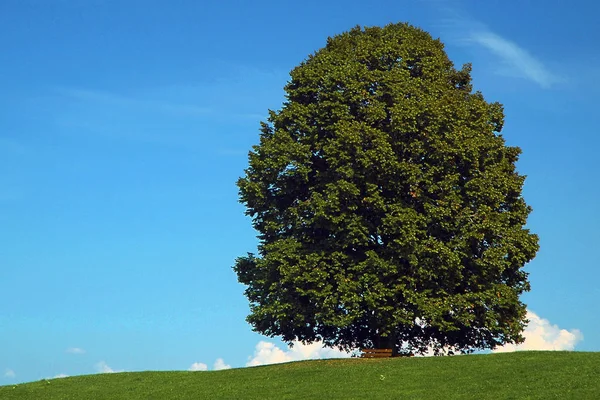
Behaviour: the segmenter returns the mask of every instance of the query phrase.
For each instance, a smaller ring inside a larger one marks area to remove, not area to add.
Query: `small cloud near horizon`
[[[583,334],[577,329],[567,330],[561,328],[547,320],[540,317],[532,311],[527,311],[527,319],[530,321],[523,333],[525,340],[521,345],[507,344],[492,351],[496,353],[532,350],[543,350],[570,351],[574,350],[576,344],[583,340]]]
[[[224,360],[221,358],[217,358],[213,365],[213,370],[216,371],[220,370],[231,369],[231,365],[226,364]],[[194,362],[188,369],[188,371],[208,371],[208,365],[204,363],[198,362]]]
[[[232,368],[230,365],[226,364],[222,358],[218,358],[215,362],[213,366],[213,370],[217,371],[218,370],[230,369]]]
[[[4,377],[9,378],[15,378],[16,376],[15,372],[11,369],[6,369],[4,375]]]
[[[303,344],[297,341],[293,342],[293,347],[288,346],[286,350],[282,350],[273,343],[264,341],[260,341],[256,346],[253,356],[250,356],[245,366],[254,366],[312,359],[337,358],[348,358],[352,356],[352,353],[324,347],[321,342],[316,342],[309,344]]]
[[[206,371],[208,370],[208,366],[206,364],[198,362],[194,362],[188,369],[188,371]]]
[[[96,364],[95,363],[95,368],[98,373],[113,373],[124,372],[124,370],[114,370],[103,361],[101,361]]]

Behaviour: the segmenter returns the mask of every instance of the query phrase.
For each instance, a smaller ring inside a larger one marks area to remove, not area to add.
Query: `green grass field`
[[[258,367],[206,372],[175,371],[171,372],[141,372],[79,376],[0,387],[0,400],[20,399],[51,400],[84,399],[155,399],[159,400],[180,399],[426,399],[600,399],[600,353],[566,352],[518,352],[518,353],[426,358],[364,359],[346,359],[307,361]]]

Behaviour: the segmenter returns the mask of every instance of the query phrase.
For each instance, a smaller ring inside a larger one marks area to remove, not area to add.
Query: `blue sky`
[[[524,348],[600,351],[600,321],[597,317],[600,275],[596,252],[600,215],[596,205],[599,195],[597,159],[600,91],[599,4],[591,1],[523,1],[509,5],[501,1],[306,1],[298,3],[276,1],[4,0],[0,4],[0,362],[0,385],[58,376],[114,371],[216,369],[339,354],[314,345],[289,349],[277,340],[254,334],[245,321],[249,306],[231,268],[234,258],[256,249],[257,240],[238,198],[235,182],[247,164],[247,150],[257,141],[259,123],[269,108],[279,109],[289,71],[333,35],[357,25],[377,25],[407,21],[441,38],[451,59],[458,65],[472,61],[475,87],[490,100],[505,104],[507,121],[503,133],[508,143],[523,148],[519,171],[528,176],[523,194],[534,209],[528,226],[541,237],[541,252],[528,266],[533,290],[524,297],[532,319]]]

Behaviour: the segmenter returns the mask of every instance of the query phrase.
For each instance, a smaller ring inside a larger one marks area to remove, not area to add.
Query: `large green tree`
[[[538,252],[538,237],[523,227],[531,210],[521,195],[524,178],[514,168],[521,149],[507,146],[500,133],[504,118],[502,104],[486,102],[481,93],[472,90],[469,64],[457,71],[443,49],[443,44],[425,32],[408,24],[391,24],[384,27],[355,28],[337,36],[291,71],[284,104],[261,125],[260,142],[249,152],[249,166],[238,182],[241,200],[259,233],[258,253],[237,258],[234,268],[249,300],[251,312],[247,319],[257,333],[305,342],[322,340],[326,345],[343,349],[392,347],[396,353],[417,354],[432,348],[436,353],[463,352],[522,342],[526,309],[519,296],[531,288],[522,267]]]

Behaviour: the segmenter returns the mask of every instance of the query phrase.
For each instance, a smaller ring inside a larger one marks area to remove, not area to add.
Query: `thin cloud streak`
[[[480,45],[487,49],[500,58],[507,67],[518,75],[522,76],[538,84],[543,88],[550,88],[552,85],[561,81],[558,77],[549,71],[540,61],[535,58],[527,51],[515,43],[496,34],[490,31],[474,31],[469,34],[469,40],[476,44]]]
[[[437,7],[446,17],[441,20],[440,27],[449,41],[459,45],[482,48],[493,55],[503,66],[495,72],[506,76],[520,77],[533,82],[545,89],[549,88],[558,83],[565,82],[563,78],[554,73],[540,60],[514,41],[500,35],[481,22],[469,17],[452,6],[448,2],[440,1]],[[432,3],[431,0],[426,1]]]
[[[175,104],[159,100],[150,100],[138,98],[128,97],[108,92],[75,88],[63,88],[58,90],[59,93],[66,97],[81,101],[99,103],[109,106],[128,109],[133,109],[151,112],[159,112],[176,116],[193,116],[191,117],[206,116],[212,112],[211,108],[187,104]]]

